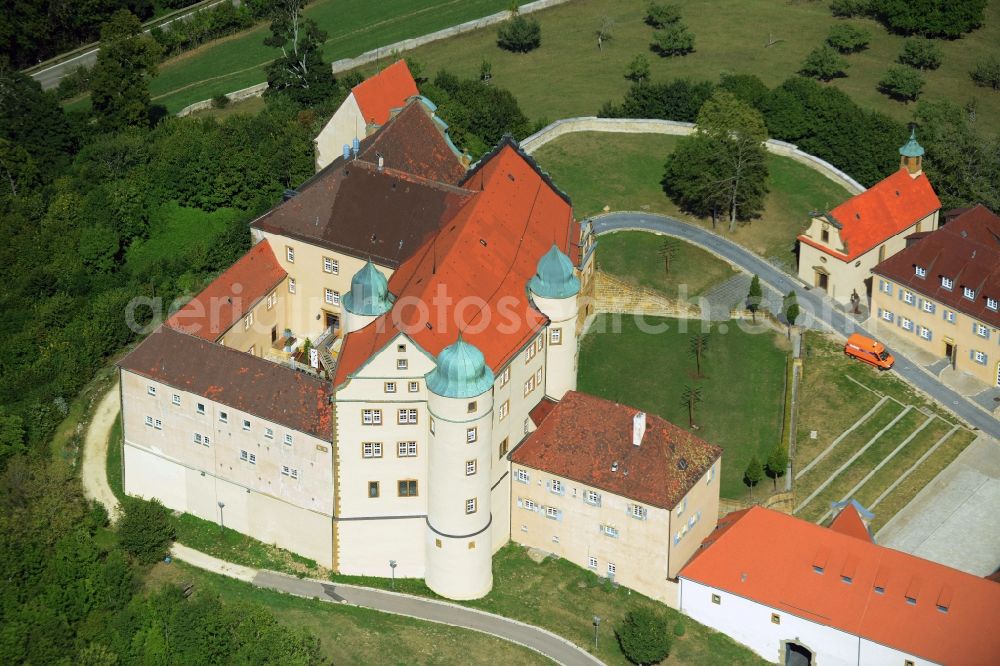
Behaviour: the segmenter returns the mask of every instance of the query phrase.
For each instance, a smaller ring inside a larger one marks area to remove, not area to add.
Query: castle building
[[[862,300],[872,294],[871,268],[903,249],[909,234],[937,230],[940,202],[922,169],[923,149],[912,132],[910,138],[900,150],[900,169],[862,193],[855,196],[828,212],[814,214],[807,230],[799,236],[798,278],[805,283],[823,290],[833,299],[841,303],[849,303],[855,292]]]

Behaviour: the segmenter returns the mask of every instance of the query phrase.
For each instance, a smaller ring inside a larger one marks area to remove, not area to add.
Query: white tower
[[[430,414],[429,459],[426,531],[426,584],[439,595],[452,599],[474,599],[486,595],[492,587],[491,498],[491,456],[493,396],[492,391],[494,376],[480,351],[474,346],[463,341],[460,335],[456,342],[442,350],[437,359],[437,367],[427,375],[428,405]]]
[[[551,320],[547,331],[546,360],[546,378],[545,395],[557,400],[561,399],[567,391],[577,389],[577,363],[578,343],[576,333],[576,322],[578,314],[577,299],[581,286],[570,259],[553,244],[552,248],[539,259],[536,275],[527,283],[535,306]]]
[[[365,327],[373,320],[391,309],[394,298],[388,292],[387,278],[369,261],[352,278],[351,289],[344,297],[342,301],[345,314],[344,322],[345,332],[350,333]]]

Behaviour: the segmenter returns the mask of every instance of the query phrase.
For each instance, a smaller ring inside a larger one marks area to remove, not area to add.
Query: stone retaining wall
[[[757,505],[791,515],[794,504],[794,497],[791,491],[774,493],[762,500],[751,502],[720,498],[719,513],[720,518],[730,513],[748,508],[752,506]],[[767,483],[774,483],[768,476],[757,486],[763,486]],[[759,492],[766,492],[766,488],[762,491],[758,488]]]
[[[664,296],[652,290],[636,286],[601,271],[594,271],[594,296],[593,311],[601,313],[636,314],[655,316],[699,319],[702,313],[698,306]]]

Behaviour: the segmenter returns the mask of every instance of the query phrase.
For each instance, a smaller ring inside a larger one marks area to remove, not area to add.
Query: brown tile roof
[[[279,284],[287,275],[278,262],[268,241],[264,240],[253,247],[202,291],[166,321],[167,326],[209,341],[216,341],[251,308]]]
[[[535,407],[530,410],[529,416],[537,428],[545,419],[554,409],[558,403],[554,400],[548,397],[543,397]]]
[[[118,363],[120,368],[195,394],[327,441],[332,441],[332,428],[329,383],[254,356],[161,326]]]
[[[950,308],[964,313],[994,327],[1000,327],[1000,313],[987,307],[987,297],[1000,302],[1000,218],[980,204],[939,229],[925,236],[873,268],[874,273],[887,278]],[[951,278],[955,283],[950,291],[942,285],[941,277]],[[964,297],[965,286],[975,290],[975,299],[971,300]],[[926,269],[927,275],[923,279],[915,274],[917,266]]]
[[[571,390],[527,439],[513,451],[511,458],[513,462],[569,479],[650,505],[672,510],[695,484],[722,455],[722,449],[655,415],[647,414],[647,429],[639,447],[632,445],[633,416],[640,410]],[[611,471],[616,461],[618,471]]]

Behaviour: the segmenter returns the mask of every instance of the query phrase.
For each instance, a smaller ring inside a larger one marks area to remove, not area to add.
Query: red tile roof
[[[872,270],[877,275],[883,276],[928,298],[992,326],[1000,328],[1000,312],[987,307],[987,298],[1000,302],[1000,217],[980,205],[960,215],[944,226],[912,243],[908,247],[877,265]],[[949,290],[942,285],[942,277],[953,279],[953,287]],[[975,297],[970,300],[964,296],[964,287],[974,289]],[[926,277],[916,276],[917,266],[926,270]]]
[[[543,397],[535,407],[530,410],[529,415],[530,418],[537,428],[545,419],[554,409],[558,403],[554,400],[548,397]]]
[[[255,244],[248,252],[167,320],[166,326],[211,341],[216,341],[251,308],[277,286],[288,274],[279,264],[267,240]]]
[[[402,107],[409,98],[420,94],[405,61],[400,59],[376,75],[367,79],[353,88],[352,92],[365,121],[377,125],[383,125],[389,120],[391,110]]]
[[[838,514],[829,526],[829,528],[840,533],[868,541],[872,541],[871,535],[861,516],[853,504],[847,504]]]
[[[482,160],[462,184],[472,197],[442,224],[440,231],[430,238],[390,276],[389,289],[397,298],[393,311],[365,327],[346,336],[338,361],[335,383],[337,387],[401,331],[434,357],[457,338],[460,329],[464,339],[482,351],[491,369],[498,370],[534,336],[547,320],[529,301],[526,284],[536,271],[538,260],[554,243],[572,258],[579,254],[573,240],[579,236],[569,200],[550,183],[533,162],[509,139]],[[422,305],[431,309],[428,322]],[[455,303],[469,306],[454,308]]]
[[[843,261],[851,261],[914,224],[936,210],[940,209],[940,203],[925,174],[912,178],[906,169],[900,169],[864,192],[853,197],[829,212],[827,216],[838,226],[841,239],[845,245],[846,254],[835,251],[813,239],[800,235],[799,240]]]
[[[195,394],[327,441],[332,441],[332,427],[329,383],[308,375],[254,356],[161,326],[144,340],[118,364],[120,368]]]
[[[829,626],[937,663],[960,664],[992,664],[1000,652],[1000,635],[995,626],[1000,613],[1000,587],[991,581],[768,509],[753,507],[729,522],[722,534],[712,534],[681,572],[680,577],[723,590],[818,624]],[[906,596],[915,598],[916,604],[907,603]],[[816,573],[814,565],[823,567],[823,573]],[[885,591],[875,592],[876,585]]]
[[[576,391],[569,391],[533,433],[511,453],[511,460],[516,463],[592,486],[611,493],[665,509],[673,509],[695,484],[722,455],[722,449],[655,415],[646,414],[646,431],[638,448],[632,444],[633,418],[640,410]]]

